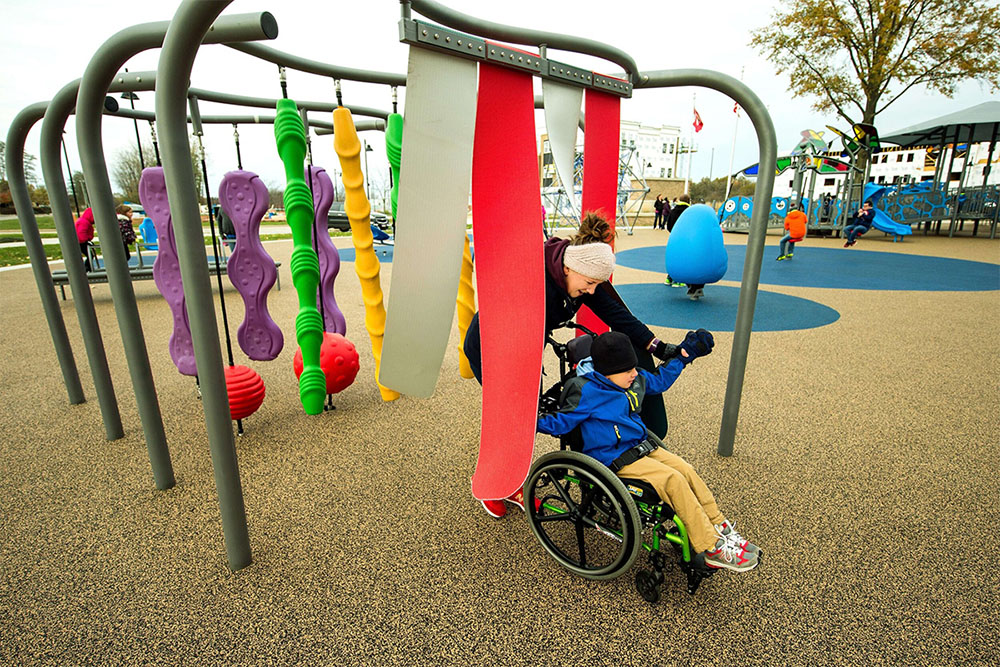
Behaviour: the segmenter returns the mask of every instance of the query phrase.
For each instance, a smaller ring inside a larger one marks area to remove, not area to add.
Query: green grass
[[[24,238],[22,234],[0,234],[0,243],[24,242]],[[53,233],[40,233],[40,238],[57,238],[57,234]]]
[[[36,221],[39,229],[55,229],[53,216],[49,215],[36,215]],[[0,231],[8,231],[15,230],[20,232],[20,224],[18,218],[12,218],[8,219],[0,220]]]
[[[14,248],[0,248],[0,266],[11,266],[31,263],[25,247],[16,247]],[[50,260],[57,260],[63,257],[60,247],[55,244],[45,244],[46,257]],[[294,237],[289,233],[281,234],[264,234],[260,237],[262,241],[289,240]],[[350,232],[331,231],[331,236],[338,237],[350,236]],[[212,237],[205,237],[205,246],[212,246]],[[4,241],[5,235],[0,235],[0,242]],[[97,247],[98,253],[100,249],[98,242]],[[46,237],[55,235],[42,235]]]
[[[10,266],[31,263],[28,254],[26,247],[15,247],[13,248],[0,248],[0,266]],[[51,260],[57,260],[63,257],[59,245],[44,245],[47,259]]]

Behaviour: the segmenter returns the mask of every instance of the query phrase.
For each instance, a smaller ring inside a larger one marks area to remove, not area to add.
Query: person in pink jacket
[[[89,274],[91,267],[89,260],[88,246],[95,236],[94,226],[95,222],[92,209],[88,207],[76,221],[75,226],[77,235],[86,270]]]

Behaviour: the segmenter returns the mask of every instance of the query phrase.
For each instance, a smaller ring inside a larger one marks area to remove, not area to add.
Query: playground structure
[[[999,103],[985,103],[976,107],[901,130],[881,139],[873,125],[856,124],[852,136],[832,126],[826,127],[842,140],[841,159],[834,157],[820,135],[807,129],[802,133],[805,138],[788,156],[779,157],[776,163],[776,176],[792,168],[795,175],[791,197],[773,197],[768,222],[769,228],[781,228],[787,208],[798,200],[808,216],[808,230],[818,233],[839,233],[865,200],[872,200],[877,216],[875,228],[893,236],[894,241],[912,233],[912,225],[923,225],[925,235],[934,227],[939,234],[943,222],[950,221],[949,236],[953,236],[961,221],[972,221],[977,236],[980,223],[989,225],[991,238],[995,238],[1000,212],[1000,186],[987,183],[1000,128]],[[938,137],[933,180],[884,186],[871,183],[870,168],[883,142],[910,146],[929,142],[932,137]],[[955,188],[949,185],[957,153],[968,150],[974,141],[990,142],[982,184],[970,183],[970,160],[964,160]],[[752,203],[748,197],[732,197],[719,210],[720,223],[726,231],[744,231],[748,229]],[[833,196],[814,197],[816,179],[823,174],[846,174]],[[863,144],[868,148],[870,158],[863,173],[855,165]],[[758,163],[738,173],[747,176],[758,176]],[[951,141],[950,160],[942,160],[949,136]],[[805,173],[811,174],[807,195],[802,185]]]
[[[763,104],[746,86],[731,77],[705,70],[641,71],[626,53],[590,40],[482,22],[425,0],[401,3],[401,34],[424,77],[368,72],[311,62],[248,42],[277,36],[277,21],[268,13],[220,16],[227,4],[184,0],[170,22],[143,24],[120,31],[100,47],[79,81],[70,82],[49,102],[29,106],[17,117],[7,133],[7,173],[43,307],[71,404],[85,400],[26,189],[24,174],[24,138],[34,123],[43,118],[41,161],[108,440],[122,437],[122,428],[88,282],[76,244],[58,150],[62,129],[75,106],[81,158],[100,237],[115,238],[112,192],[103,155],[100,129],[106,92],[156,90],[156,123],[162,150],[162,168],[194,360],[198,374],[230,568],[236,571],[252,562],[232,428],[234,413],[222,354],[190,153],[187,106],[193,98],[240,105],[278,107],[276,134],[289,179],[286,203],[295,238],[291,269],[302,309],[295,323],[305,365],[300,387],[306,412],[321,413],[325,383],[318,365],[326,320],[314,304],[321,273],[312,231],[316,209],[303,172],[308,151],[308,110],[333,111],[335,140],[348,195],[347,209],[358,258],[355,267],[366,289],[366,325],[382,363],[383,398],[390,401],[397,387],[415,396],[432,389],[451,321],[467,248],[464,223],[469,181],[420,166],[426,163],[460,165],[462,160],[441,160],[441,140],[419,122],[421,114],[457,116],[447,135],[465,132],[467,149],[490,150],[476,136],[497,136],[509,126],[484,112],[490,78],[494,93],[516,92],[521,119],[532,113],[531,82],[535,75],[585,92],[594,130],[585,134],[583,210],[618,210],[618,102],[636,89],[700,85],[728,94],[748,113],[757,131],[761,161],[767,165],[777,159],[773,127]],[[283,100],[264,100],[188,88],[191,69],[200,43],[222,43],[278,65],[325,76],[407,88],[407,117],[403,125],[395,280],[384,323],[376,316],[381,304],[376,258],[371,253],[368,203],[361,188],[354,114],[388,118],[388,113],[338,104],[291,102],[282,78]],[[541,249],[535,225],[524,225],[513,253],[497,252],[499,238],[510,241],[511,230],[502,223],[512,213],[538,211],[537,174],[514,194],[484,196],[508,177],[477,172],[473,151],[465,157],[473,182],[480,313],[504,320],[494,287],[528,270],[522,254]],[[124,248],[105,243],[105,264],[156,486],[162,490],[175,484],[163,424]],[[764,173],[758,182],[719,439],[719,454],[732,454],[766,228],[765,203],[770,197],[774,174]],[[510,424],[533,427],[538,382],[531,369],[504,379],[520,389],[517,409],[487,397],[504,386],[489,380],[496,365],[484,327],[484,405],[481,468],[489,440],[510,436]],[[624,75],[609,78],[546,58],[548,48],[596,55],[624,68]],[[519,150],[508,165],[515,174],[535,165],[533,119],[518,126]],[[118,73],[128,58],[142,50],[163,47],[157,72]],[[509,345],[529,351],[540,333],[526,316],[517,330],[499,331]],[[537,309],[542,292],[525,281],[521,310]],[[536,56],[489,41],[502,40],[539,48]],[[420,182],[420,173],[435,181],[432,197]],[[448,81],[444,89],[418,89],[431,81]],[[411,8],[446,27],[412,18]],[[148,115],[120,110],[119,116],[152,120]],[[423,108],[418,101],[433,98],[436,106]],[[507,210],[486,211],[489,200]],[[421,295],[406,307],[407,291]],[[429,335],[427,321],[435,322],[436,332]],[[479,113],[462,113],[478,103]],[[428,201],[444,206],[443,216]],[[199,122],[195,101],[191,121]],[[414,353],[415,341],[426,347]]]
[[[619,153],[618,182],[618,192],[616,212],[616,225],[622,225],[631,236],[650,189],[642,171],[636,172],[634,165],[638,157],[636,146],[621,144]],[[577,203],[582,193],[583,165],[583,152],[575,151],[572,172],[572,188],[568,190],[561,180],[559,185],[542,188],[543,205],[546,211],[544,225],[546,236],[551,236],[560,228],[579,227],[579,213]]]

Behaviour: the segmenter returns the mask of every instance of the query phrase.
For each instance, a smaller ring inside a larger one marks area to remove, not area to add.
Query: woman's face
[[[600,281],[584,276],[564,266],[564,272],[567,291],[571,298],[576,298],[585,293],[589,294],[593,294]]]

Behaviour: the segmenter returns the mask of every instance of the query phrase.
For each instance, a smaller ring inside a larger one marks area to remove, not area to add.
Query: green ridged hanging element
[[[390,113],[387,119],[385,135],[386,143],[386,151],[392,172],[393,184],[391,192],[391,207],[393,218],[396,219],[401,157],[401,149],[403,126],[403,116],[397,113]]]
[[[306,414],[322,414],[326,395],[326,378],[319,361],[323,332],[322,319],[316,305],[316,296],[320,275],[318,259],[312,244],[312,229],[314,212],[312,196],[304,177],[304,161],[306,150],[306,134],[296,104],[291,99],[280,99],[277,103],[277,111],[274,123],[274,130],[278,152],[285,168],[287,186],[284,193],[284,204],[287,221],[292,230],[293,248],[290,263],[292,281],[299,297],[299,311],[295,321],[296,338],[302,352],[303,370],[299,379],[300,400]]]

